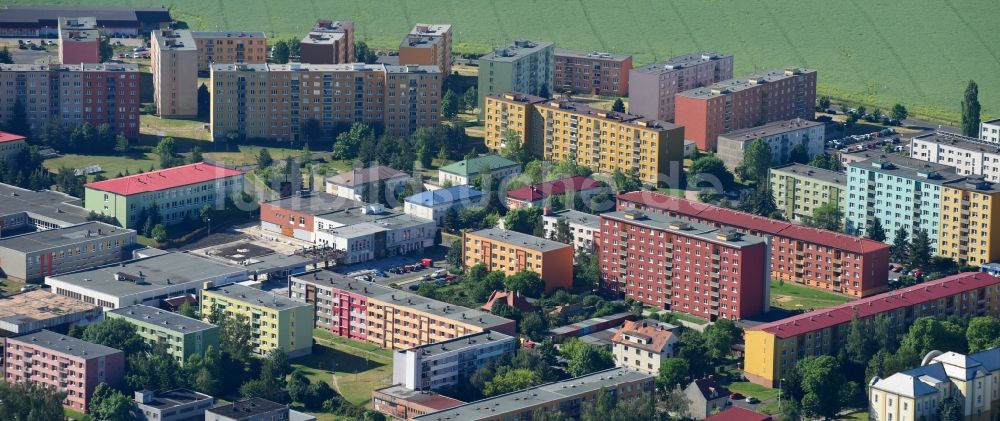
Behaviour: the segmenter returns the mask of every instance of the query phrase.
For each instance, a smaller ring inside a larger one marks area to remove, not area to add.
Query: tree
[[[504,133],[502,138],[503,146],[501,153],[502,156],[513,161],[520,163],[522,166],[528,163],[531,159],[530,151],[525,147],[519,134],[511,130],[509,130]]]
[[[599,258],[590,250],[579,248],[574,259],[573,286],[575,290],[593,291],[597,288],[600,278]]]
[[[566,218],[559,218],[556,223],[555,229],[553,232],[554,240],[566,244],[572,244],[574,240],[572,234],[572,230]]]
[[[0,419],[18,421],[42,421],[63,419],[63,410],[62,403],[67,393],[32,383],[17,383],[0,381]]]
[[[276,63],[281,64],[289,63],[290,51],[288,44],[285,40],[278,40],[272,48],[272,60]]]
[[[803,144],[800,143],[793,146],[789,153],[788,160],[791,163],[807,164],[810,160],[808,153]]]
[[[523,270],[505,278],[504,282],[506,289],[512,291],[516,291],[528,297],[535,298],[539,298],[544,291],[545,286],[539,275],[535,272]]]
[[[612,106],[612,111],[618,112],[621,113],[625,113],[626,111],[624,103],[622,99],[617,97]]]
[[[517,323],[519,332],[524,335],[533,340],[541,340],[548,326],[547,327],[546,319],[543,319],[538,313],[532,312],[530,313],[522,314],[521,321]]]
[[[900,349],[906,348],[912,351],[918,358],[933,350],[950,351],[965,353],[967,349],[966,332],[960,325],[947,321],[941,321],[929,316],[916,319],[900,342]],[[914,361],[914,365],[920,361]]]
[[[477,106],[478,100],[478,94],[476,86],[471,86],[467,88],[464,94],[464,101],[465,109],[470,112],[474,111]]]
[[[661,363],[656,381],[658,387],[664,390],[670,390],[676,387],[681,387],[685,384],[689,369],[689,365],[686,360],[679,358],[668,358]]]
[[[821,111],[829,109],[831,105],[831,100],[827,97],[821,97],[818,101],[819,107]]]
[[[31,135],[30,125],[28,121],[26,106],[20,97],[16,97],[5,125],[5,131],[27,137]]]
[[[446,261],[449,267],[454,270],[457,270],[463,266],[463,255],[462,251],[463,247],[462,241],[459,239],[455,239],[451,244],[447,253],[446,257]]]
[[[830,356],[820,356],[818,357],[808,357],[797,362],[794,370],[799,372],[801,379],[800,385],[802,392],[802,409],[808,416],[817,417],[833,418],[840,410],[844,401],[844,392],[847,382],[841,369],[835,358]]]
[[[441,108],[442,116],[446,119],[453,119],[457,115],[460,110],[459,100],[455,92],[449,89],[445,93],[441,101]]]
[[[334,159],[353,159],[357,157],[359,147],[363,144],[375,144],[376,141],[374,131],[366,124],[359,122],[353,124],[349,130],[338,135],[332,149]]]
[[[908,118],[908,111],[904,105],[898,103],[893,106],[891,111],[891,115],[892,119],[898,121],[902,125],[902,121]]]
[[[838,156],[834,154],[823,153],[813,157],[812,161],[809,162],[809,165],[815,167],[832,171],[840,171],[841,167]]]
[[[585,343],[573,338],[563,343],[561,352],[568,361],[567,371],[571,376],[576,377],[612,367],[615,365],[613,356],[606,349]]]
[[[13,59],[11,54],[7,46],[4,46],[0,52],[0,64],[13,64]]]
[[[721,159],[713,154],[707,154],[694,160],[688,170],[688,177],[689,183],[693,182],[695,187],[706,185],[711,185],[723,190],[717,193],[722,194],[733,185],[734,179],[733,175],[725,166]]]
[[[130,390],[139,390],[143,389],[154,390],[169,390],[183,385],[182,377],[178,375],[182,370],[180,364],[170,352],[168,344],[159,343],[150,351],[128,355],[125,374],[125,382]]]
[[[872,240],[879,241],[885,241],[886,237],[886,233],[884,228],[879,218],[875,217],[872,221],[868,226],[866,230],[866,237]]]
[[[864,325],[858,318],[853,316],[849,326],[848,335],[845,342],[844,349],[848,357],[849,361],[857,365],[865,365],[871,358],[877,350],[878,345],[873,339]]]
[[[157,154],[159,158],[159,163],[161,168],[169,168],[174,166],[178,163],[175,158],[176,152],[176,141],[171,137],[165,137],[159,141],[153,152]]]
[[[641,190],[642,184],[638,171],[635,167],[633,167],[624,172],[617,168],[612,175],[612,187],[616,193],[623,193]]]
[[[721,360],[729,356],[733,345],[740,341],[743,331],[733,321],[726,319],[721,319],[705,328],[703,335],[705,339],[705,344],[708,349],[710,357],[716,360]]]
[[[355,61],[363,63],[372,64],[377,62],[378,58],[376,53],[372,50],[369,47],[364,41],[355,41],[354,47]]]
[[[264,169],[270,167],[274,162],[267,148],[261,148],[258,154],[257,163],[258,169]]]
[[[932,246],[926,229],[918,229],[915,233],[913,238],[906,250],[909,266],[917,268],[926,268],[931,259],[932,253]]]
[[[909,246],[908,235],[909,234],[905,226],[901,226],[896,230],[891,249],[890,259],[894,262],[903,264],[908,262],[908,250]]]
[[[301,132],[307,144],[321,140],[323,134],[323,130],[321,122],[314,118],[308,118],[303,124]]]
[[[151,231],[150,236],[151,238],[160,243],[161,243],[167,240],[168,236],[166,228],[163,224],[156,224]]]
[[[772,152],[768,143],[763,139],[758,138],[750,142],[744,152],[744,160],[736,167],[735,171],[742,179],[753,182],[758,186],[769,183],[768,176],[772,161]]]
[[[196,145],[191,151],[188,159],[188,163],[190,164],[202,162],[204,159],[201,148]]]
[[[980,122],[980,117],[981,107],[978,98],[978,84],[974,81],[970,80],[966,88],[961,106],[962,110],[962,134],[969,137],[979,138]]]
[[[94,391],[88,406],[88,411],[96,421],[127,421],[129,418],[129,411],[131,407],[131,401],[121,392],[114,389],[102,382],[98,384]]]
[[[199,118],[205,118],[209,117],[211,108],[211,98],[210,93],[206,84],[202,83],[199,87],[197,91],[197,114]]]
[[[127,154],[130,150],[130,143],[128,138],[122,135],[118,135],[115,142],[114,151],[123,154]]]
[[[741,195],[737,209],[746,212],[775,219],[784,219],[778,209],[769,183],[763,184],[759,184],[752,190],[748,192],[744,191]]]
[[[975,317],[970,320],[966,331],[966,337],[970,354],[1000,346],[1000,319],[988,316]]]
[[[832,231],[841,231],[843,226],[842,223],[844,216],[838,205],[834,202],[828,202],[818,207],[814,208],[811,218],[806,223],[807,226],[815,227]]]
[[[111,318],[88,325],[84,331],[82,339],[89,342],[114,348],[122,351],[127,355],[137,354],[146,350],[145,345],[141,338],[136,334],[136,326],[120,318]]]
[[[488,397],[511,392],[527,388],[541,383],[542,381],[538,373],[527,369],[511,369],[503,371],[485,383],[483,391],[484,395]]]
[[[180,315],[191,318],[196,319],[200,319],[193,307],[190,303],[186,302],[179,306],[177,311]]]
[[[111,60],[114,56],[114,52],[113,48],[110,43],[110,39],[105,36],[100,36],[99,43],[99,58],[100,62],[107,62]]]
[[[936,421],[961,421],[965,419],[962,403],[954,397],[947,397],[941,401],[936,409]]]

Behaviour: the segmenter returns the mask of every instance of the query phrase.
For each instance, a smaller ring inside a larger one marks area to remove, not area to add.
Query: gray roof
[[[634,68],[633,71],[644,73],[654,73],[658,74],[675,72],[685,68],[712,61],[734,57],[730,54],[723,54],[706,51],[704,52],[694,53],[680,56],[672,57],[664,61],[640,67]]]
[[[18,341],[35,346],[44,348],[61,353],[81,357],[88,359],[107,356],[122,352],[122,351],[102,345],[92,343],[79,339],[57,333],[47,330],[42,330],[37,332],[12,338]]]
[[[434,24],[416,23],[409,33],[409,34],[414,35],[437,36],[442,36],[451,30],[452,25],[448,24]]]
[[[205,290],[221,296],[227,297],[235,301],[239,301],[276,310],[284,310],[289,308],[306,307],[310,307],[313,305],[293,300],[283,295],[279,295],[269,292],[239,284],[230,284],[224,286],[216,287]]]
[[[571,49],[555,48],[555,56],[560,58],[560,56],[586,59],[593,60],[613,61],[620,62],[631,58],[632,55],[594,51],[572,50]]]
[[[235,71],[246,72],[304,72],[308,71],[317,72],[329,72],[382,71],[388,73],[435,73],[440,74],[440,68],[435,65],[397,65],[356,63],[346,64],[320,64],[304,63],[270,64],[217,63],[210,66],[213,72]]]
[[[895,154],[882,154],[878,157],[858,162],[849,163],[848,167],[861,169],[910,179],[931,184],[943,184],[961,179],[965,177],[958,175],[953,167],[941,164],[937,164]]]
[[[469,231],[470,234],[513,245],[543,252],[553,251],[565,248],[572,248],[572,246],[567,244],[531,235],[513,231],[496,228],[488,228],[480,230],[474,231]]]
[[[508,414],[570,397],[586,394],[602,389],[609,389],[626,382],[633,382],[654,381],[654,376],[635,371],[619,368],[613,368],[562,381],[550,383],[521,390],[466,404],[449,409],[415,417],[414,420],[426,421],[433,420],[459,420],[466,421],[493,418],[500,414]]]
[[[0,8],[0,23],[27,23],[38,24],[49,21],[55,21],[58,16],[78,16],[83,15],[96,17],[100,23],[142,21],[155,21],[166,22],[170,21],[169,9],[165,6],[155,7],[125,7],[101,6],[90,4],[77,6],[71,5],[15,5],[9,3]]]
[[[326,182],[341,186],[354,187],[384,180],[390,180],[395,178],[410,177],[407,173],[385,166],[378,165],[366,168],[356,168],[342,172],[332,177],[326,178]]]
[[[192,390],[180,388],[168,391],[154,393],[151,401],[147,403],[136,403],[148,407],[155,408],[160,410],[164,410],[176,407],[190,404],[194,402],[209,400],[215,400],[212,396],[200,393]]]
[[[138,72],[138,65],[133,63],[127,63],[110,62],[106,63],[92,63],[68,64],[0,64],[0,70],[5,71],[73,71],[96,72]]]
[[[6,184],[0,183],[0,216],[24,213],[34,217],[40,217],[52,221],[61,221],[60,225],[72,225],[86,222],[89,211],[81,206],[79,199],[62,193],[45,190],[41,191],[33,191]]]
[[[154,30],[151,34],[152,38],[157,42],[161,49],[178,50],[197,50],[197,46],[191,32],[187,30]]]
[[[954,352],[941,353],[933,358],[927,364],[911,369],[896,373],[884,379],[879,379],[872,384],[872,388],[887,391],[909,397],[914,398],[938,393],[938,386],[949,383],[953,380],[966,382],[978,377],[982,377],[1000,370],[1000,348],[992,348],[975,354],[965,355]]]
[[[558,211],[544,216],[548,217],[565,219],[570,224],[582,225],[591,228],[599,228],[600,220],[599,216],[571,209],[566,209],[564,210]]]
[[[52,276],[47,279],[59,281],[87,288],[87,289],[118,297],[139,293],[168,286],[201,281],[239,272],[246,272],[242,268],[215,262],[205,258],[191,254],[174,252],[156,256],[128,261],[96,268]],[[137,283],[126,278],[140,278],[143,280]],[[117,274],[124,274],[125,278]]]
[[[471,309],[439,301],[408,292],[380,285],[375,283],[359,281],[343,275],[323,270],[319,270],[299,275],[293,275],[294,279],[321,287],[349,290],[356,294],[375,298],[398,306],[409,307],[427,313],[469,324],[478,324],[485,329],[489,329],[510,323],[511,320],[478,310]]]
[[[986,124],[995,125],[999,123],[1000,123],[1000,118],[996,119],[995,119],[984,121],[983,120],[982,124]]]
[[[587,327],[615,320],[624,320],[630,318],[633,313],[627,312],[620,313],[597,317],[566,325],[554,328],[549,330],[549,333],[555,335],[563,335],[572,332],[578,331]]]
[[[24,253],[29,253],[90,242],[102,238],[116,237],[122,235],[135,234],[134,230],[117,227],[101,222],[94,221],[68,227],[33,232],[0,239],[0,247]]]
[[[256,31],[210,31],[208,32],[202,31],[200,32],[191,32],[192,38],[268,38],[264,32]]]
[[[443,37],[435,35],[413,34],[407,34],[401,42],[399,48],[428,48],[435,44],[439,44],[443,42]]]
[[[666,215],[653,213],[649,214],[632,210],[603,213],[602,217],[666,231],[686,236],[700,238],[701,240],[733,247],[745,247],[766,242],[763,237],[742,234],[725,228],[717,228],[711,225],[674,218]],[[629,217],[638,214],[637,218]],[[728,239],[722,236],[729,235]]]
[[[994,154],[1000,154],[1000,145],[993,143],[980,140],[979,139],[946,132],[932,132],[913,137],[911,140],[917,142],[929,142],[951,147],[958,148],[972,152],[978,152]]]
[[[506,62],[515,62],[527,56],[541,51],[554,46],[552,42],[535,42],[527,40],[518,40],[503,47],[497,48],[492,52],[481,57],[479,59],[485,61]]]
[[[789,119],[770,123],[759,126],[736,130],[720,135],[720,137],[725,139],[751,141],[758,138],[763,138],[785,133],[803,130],[818,126],[822,126],[826,123],[800,119]]]
[[[483,332],[463,336],[444,341],[431,344],[427,344],[404,350],[398,350],[397,353],[419,352],[422,356],[432,356],[457,351],[468,348],[480,347],[489,344],[493,344],[508,340],[513,341],[514,337],[498,332],[483,331]]]
[[[418,225],[430,221],[384,208],[371,210],[373,208],[363,208],[351,208],[315,215],[318,218],[338,223],[346,226],[364,223],[377,223],[384,226],[395,228]],[[371,206],[381,206],[376,204]]]
[[[313,215],[319,215],[351,208],[357,208],[365,206],[365,203],[351,199],[330,194],[323,192],[314,192],[305,196],[298,195],[276,200],[264,202],[269,205],[292,211]]]
[[[772,174],[779,173],[784,173],[793,174],[797,176],[814,179],[820,181],[839,185],[846,189],[847,183],[847,177],[845,173],[824,169],[803,164],[795,163],[777,167],[771,169]]]
[[[261,398],[255,397],[250,399],[241,400],[228,404],[222,405],[206,410],[207,413],[217,414],[231,419],[240,420],[249,419],[254,416],[265,414],[283,408],[287,408],[286,405],[281,404]]]
[[[170,312],[146,305],[138,304],[107,311],[110,314],[114,314],[123,318],[155,325],[163,329],[184,334],[217,328],[215,325],[181,315],[177,313]]]
[[[811,73],[815,73],[815,70],[796,67],[787,67],[789,68],[776,69],[754,73],[748,77],[742,78],[736,78],[718,82],[706,87],[697,88],[679,93],[676,95],[685,97],[706,99],[730,94],[734,92],[741,91],[762,84],[771,83],[796,76]]]

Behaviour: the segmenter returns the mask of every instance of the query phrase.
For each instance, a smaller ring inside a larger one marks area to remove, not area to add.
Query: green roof
[[[502,168],[520,165],[515,162],[497,155],[489,155],[456,162],[440,168],[439,170],[450,173],[462,176],[478,175],[483,168],[489,168],[491,171]]]

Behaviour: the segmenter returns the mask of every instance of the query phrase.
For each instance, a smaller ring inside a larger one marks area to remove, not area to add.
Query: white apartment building
[[[486,331],[456,338],[448,341],[429,344],[395,352],[393,358],[393,384],[399,384],[411,390],[432,390],[454,385],[462,378],[470,376],[480,367],[505,355],[513,354],[519,346],[514,337],[497,332]]]
[[[358,263],[381,258],[419,252],[433,245],[437,227],[434,221],[396,212],[388,211],[376,205],[370,205],[360,209],[348,209],[315,216],[314,221],[315,244],[323,246],[330,246],[345,253],[338,263],[347,264]]]
[[[980,126],[981,127],[979,139],[991,143],[1000,145],[1000,118],[988,121],[982,122]]]
[[[959,175],[983,175],[987,181],[1000,182],[1000,144],[950,133],[940,132],[935,132],[911,138],[910,153],[911,157],[920,160],[954,167]]]
[[[655,321],[649,320],[627,321],[618,330],[611,339],[613,345],[612,352],[617,365],[645,373],[655,375],[659,372],[660,365],[667,358],[674,357],[676,347],[679,341],[677,336],[672,333],[673,326]]]
[[[564,210],[543,215],[543,225],[545,238],[557,238],[558,235],[557,228],[559,220],[565,220],[568,224],[572,240],[571,244],[573,245],[575,250],[591,251],[594,246],[594,232],[599,230],[600,220],[598,216],[570,209]]]

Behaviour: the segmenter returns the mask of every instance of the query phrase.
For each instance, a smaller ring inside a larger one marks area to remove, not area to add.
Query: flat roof
[[[268,413],[283,408],[287,408],[286,405],[281,404],[261,398],[254,397],[247,399],[238,401],[228,404],[217,406],[205,411],[215,414],[238,420],[248,419],[251,417]]]
[[[432,221],[395,211],[391,209],[381,208],[371,208],[378,205],[370,205],[366,207],[344,209],[317,215],[315,217],[330,221],[346,226],[365,223],[370,223],[380,225],[387,228],[395,228],[425,224]]]
[[[736,140],[751,141],[758,138],[761,138],[825,125],[825,123],[801,119],[797,119],[783,120],[769,123],[759,126],[736,130],[722,134],[720,137],[732,140]]]
[[[341,186],[354,187],[379,181],[402,177],[409,177],[409,174],[383,165],[377,165],[372,167],[362,168],[352,168],[351,170],[342,172],[334,176],[326,178],[326,182]]]
[[[263,202],[265,204],[283,209],[315,216],[328,213],[351,208],[360,208],[365,206],[364,202],[357,201],[349,198],[338,196],[323,192],[310,192],[303,195],[297,195],[275,200]]]
[[[0,131],[0,143],[4,143],[8,142],[25,140],[27,139],[23,136],[8,132]]]
[[[60,353],[88,359],[108,356],[113,354],[122,353],[122,351],[102,345],[92,343],[79,339],[57,333],[47,330],[40,331],[8,339],[16,340],[34,346],[43,348]]]
[[[217,327],[215,325],[157,308],[141,304],[138,304],[107,311],[124,318],[155,325],[163,329],[184,334],[212,329]]]
[[[517,61],[529,55],[545,50],[554,46],[553,42],[536,42],[528,40],[517,40],[503,47],[497,48],[492,52],[480,57],[480,60],[503,62],[512,62]]]
[[[375,392],[381,393],[390,396],[394,398],[439,411],[455,407],[464,404],[465,402],[430,391],[420,391],[409,389],[402,385],[395,385],[375,390]]]
[[[469,403],[453,408],[416,417],[413,419],[423,421],[434,420],[438,421],[451,420],[475,420],[495,417],[498,414],[506,414],[567,398],[593,392],[602,389],[615,388],[618,384],[647,381],[652,381],[654,376],[623,368],[613,368],[566,380],[545,384]]]
[[[279,295],[258,289],[238,284],[230,284],[228,285],[211,288],[204,291],[223,297],[257,306],[278,310],[285,310],[291,308],[306,307],[310,307],[313,305],[292,300],[286,296]]]
[[[125,63],[109,62],[107,63],[58,64],[0,64],[0,71],[27,72],[31,71],[38,72],[58,71],[85,72],[139,72],[138,64],[132,63]]]
[[[192,35],[192,32],[187,30],[154,30],[151,34],[152,40],[158,44],[161,49],[170,50],[189,51],[193,51],[197,50],[197,45]]]
[[[477,324],[485,329],[489,329],[508,324],[511,320],[478,310],[468,308],[432,299],[408,292],[380,285],[375,283],[359,281],[347,276],[324,270],[318,270],[311,272],[291,276],[295,279],[322,287],[333,288],[359,295],[374,298],[397,306],[410,308],[444,318],[468,324]]]
[[[596,51],[572,50],[573,49],[555,48],[555,56],[557,57],[561,56],[566,57],[580,58],[592,60],[597,60],[621,62],[631,58],[632,55]]]
[[[45,22],[55,22],[58,16],[92,16],[105,25],[111,22],[123,22],[134,21],[139,22],[150,21],[167,22],[171,21],[169,9],[165,6],[155,7],[123,7],[88,5],[75,6],[69,5],[38,5],[40,6],[8,4],[0,8],[0,22],[7,23],[26,23],[41,24]]]
[[[443,39],[441,36],[416,34],[407,34],[401,42],[399,48],[428,48],[433,45],[442,43]]]
[[[846,188],[847,184],[847,177],[845,173],[824,169],[803,164],[794,163],[772,168],[770,172],[784,173],[816,180],[839,185]]]
[[[78,224],[85,223],[90,212],[79,205],[80,199],[58,192],[46,190],[38,191],[29,190],[7,184],[0,184],[0,215],[8,215],[25,213],[68,224]]]
[[[571,245],[515,231],[496,228],[488,228],[474,231],[469,231],[466,233],[476,236],[500,242],[543,252],[558,250],[565,248],[572,248]]]
[[[0,294],[0,321],[15,324],[22,324],[51,319],[81,313],[99,311],[98,306],[43,290],[38,289],[31,291],[4,296]]]
[[[196,39],[201,38],[267,38],[266,33],[259,31],[198,31],[194,32],[191,32],[191,36]]]
[[[633,71],[644,73],[653,73],[658,74],[675,72],[685,68],[709,62],[734,57],[730,54],[724,54],[707,51],[683,55],[669,58],[664,61],[640,67],[633,68]]]
[[[220,263],[192,254],[175,252],[108,265],[96,268],[47,277],[46,284],[51,280],[70,284],[117,297],[139,293],[168,286],[200,281],[245,271],[241,268]]]
[[[137,404],[162,410],[168,409],[185,405],[200,401],[209,400],[215,400],[212,396],[204,394],[188,389],[181,388],[168,391],[153,393],[152,400],[147,403],[136,402]]]
[[[559,211],[553,212],[547,215],[542,215],[545,217],[566,219],[567,223],[581,225],[590,228],[599,228],[600,220],[599,215],[595,215],[571,209],[567,209]]]
[[[535,104],[547,101],[551,100],[550,99],[528,94],[517,92],[503,92],[505,93],[486,95],[490,98],[506,102],[524,103],[531,104]]]
[[[92,189],[104,191],[120,195],[128,195],[159,191],[236,176],[241,176],[244,172],[206,163],[194,163],[145,173],[127,176],[96,182],[87,183],[85,187]]]
[[[994,143],[983,141],[979,139],[946,132],[932,132],[912,137],[910,141],[934,143],[945,146],[953,147],[973,152],[978,152],[994,154],[1000,154],[1000,145]]]
[[[134,230],[117,227],[101,222],[92,221],[81,224],[63,228],[58,228],[28,233],[0,239],[0,247],[24,253],[29,253],[93,241],[97,239],[129,234],[135,234]]]
[[[498,332],[485,331],[483,332],[463,336],[440,342],[418,346],[405,350],[398,350],[397,353],[404,353],[415,352],[419,353],[423,356],[432,356],[439,355],[464,349],[477,347],[508,340],[513,340],[514,338],[508,335]]]
[[[847,167],[861,169],[905,178],[925,183],[939,185],[965,178],[958,174],[954,168],[947,165],[934,163],[900,155],[883,153],[877,157],[863,161],[849,163]]]
[[[983,121],[982,124],[996,124],[1000,123],[1000,118],[996,119],[994,119],[986,121]]]
[[[638,212],[634,210],[626,210],[601,214],[601,219],[606,218],[665,231],[678,235],[695,238],[714,243],[736,248],[740,248],[765,243],[764,237],[742,234],[730,229],[720,228],[707,224],[684,220],[657,213]]]
[[[221,261],[228,264],[241,266],[251,273],[261,274],[277,270],[310,265],[316,260],[298,255],[286,255],[249,242],[241,241],[242,242],[231,243],[204,251],[208,258]]]
[[[718,82],[706,87],[701,87],[679,93],[677,95],[691,98],[706,99],[726,95],[758,86],[779,81],[786,79],[816,72],[815,70],[791,66],[786,68],[774,69],[755,73],[743,78],[736,78]]]
[[[491,154],[468,159],[461,160],[439,168],[439,171],[462,176],[478,175],[482,170],[487,169],[490,171],[515,166],[521,167],[518,163],[502,157],[498,155]]]
[[[969,176],[963,179],[944,183],[943,185],[957,189],[990,195],[1000,193],[1000,184],[988,181],[982,176]]]
[[[425,191],[405,198],[405,202],[409,202],[423,206],[430,207],[441,204],[448,204],[460,201],[476,201],[483,196],[482,192],[468,185],[460,185],[434,190]]]
[[[568,333],[575,332],[588,327],[618,320],[626,320],[635,316],[629,312],[623,312],[609,315],[596,317],[578,322],[550,329],[549,332],[555,335],[567,334]]]
[[[442,36],[446,33],[451,31],[452,25],[450,24],[436,24],[416,23],[409,33],[411,35],[440,36]]]
[[[671,123],[653,119],[648,119],[643,116],[594,108],[588,104],[574,101],[558,99],[555,99],[537,104],[538,107],[553,110],[563,111],[607,121],[613,121],[637,127],[662,131],[676,129],[682,127]]]
[[[441,74],[440,66],[432,65],[399,65],[355,63],[343,64],[323,64],[301,63],[276,64],[256,63],[247,64],[241,63],[216,63],[211,66],[212,72],[331,72],[363,72],[367,71],[374,72],[379,71],[391,74],[418,73],[431,74]]]

